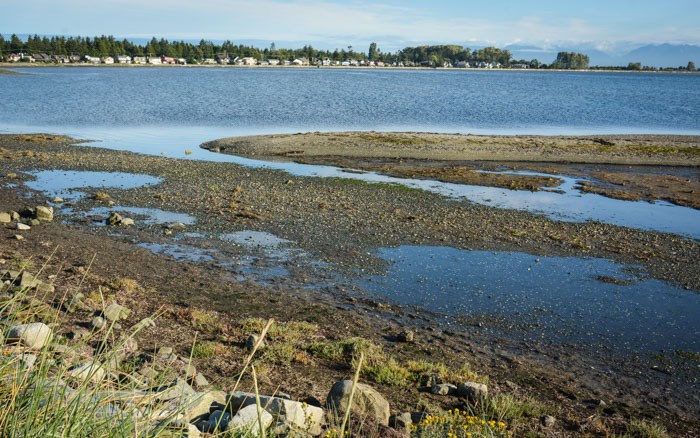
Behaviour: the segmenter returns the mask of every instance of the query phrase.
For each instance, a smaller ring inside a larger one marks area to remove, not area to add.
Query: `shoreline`
[[[391,71],[454,71],[471,72],[494,71],[523,72],[582,73],[595,73],[666,74],[700,74],[700,70],[696,71],[667,70],[645,71],[610,69],[588,69],[584,70],[568,69],[526,69],[504,68],[493,69],[481,68],[409,67],[386,66],[382,67],[370,66],[300,66],[296,65],[282,66],[271,66],[257,65],[253,66],[237,65],[212,65],[196,64],[178,65],[156,64],[62,64],[38,63],[20,63],[0,62],[0,68],[8,69],[15,68],[36,68],[53,67],[78,68],[87,67],[110,68],[231,68],[254,69],[313,69],[342,70],[361,70],[380,71],[384,70]]]
[[[165,180],[159,185],[129,190],[107,190],[117,205],[157,208],[189,214],[197,218],[197,231],[208,235],[241,230],[266,231],[291,242],[347,274],[357,271],[382,272],[382,264],[370,253],[372,248],[405,245],[439,245],[465,249],[520,251],[530,254],[606,258],[649,268],[650,275],[700,291],[696,273],[700,244],[668,234],[648,232],[595,223],[574,224],[557,222],[528,213],[476,206],[398,188],[292,176],[279,171],[245,168],[237,165],[156,157],[79,145],[63,137],[32,135],[0,135],[2,181],[18,184],[20,188],[0,187],[3,204],[14,208],[47,200],[44,194],[29,191],[29,200],[23,198],[21,184],[31,178],[26,171],[46,169],[84,170],[151,174]],[[608,357],[605,351],[590,352],[585,347],[503,339],[493,334],[504,328],[494,321],[472,321],[463,327],[439,325],[439,317],[339,289],[316,291],[299,286],[315,282],[315,273],[284,264],[296,282],[281,281],[268,286],[231,280],[225,271],[205,263],[181,262],[134,247],[132,241],[166,245],[175,242],[160,226],[142,225],[119,229],[120,236],[109,236],[111,229],[94,227],[89,217],[83,222],[55,222],[32,230],[24,241],[7,240],[9,248],[42,259],[48,246],[59,245],[57,256],[86,264],[96,252],[95,272],[108,276],[133,278],[158,292],[142,297],[144,310],[164,305],[213,309],[232,320],[246,316],[312,320],[332,339],[345,334],[368,337],[399,357],[470,362],[478,372],[490,377],[495,391],[533,395],[540,400],[561,405],[559,433],[568,436],[595,430],[590,415],[617,431],[628,416],[660,415],[677,434],[698,432],[697,394],[690,394],[697,371],[690,363],[658,362],[652,357],[627,357],[620,361]],[[282,381],[286,390],[322,397],[309,378],[299,380],[299,373],[311,372],[317,380],[326,382],[348,371],[318,366],[313,364],[272,365],[269,386]],[[415,389],[378,385],[399,408],[419,400],[437,406],[450,400],[420,395]],[[418,344],[398,344],[385,337],[408,327],[416,331]],[[75,202],[78,211],[86,211],[101,203],[90,198]],[[188,341],[169,332],[175,343],[186,346]],[[597,399],[606,400],[607,409],[588,402]],[[526,421],[538,431],[538,417]],[[6,228],[5,238],[17,232]],[[21,175],[7,180],[10,171]],[[650,399],[649,393],[659,394],[660,399]]]

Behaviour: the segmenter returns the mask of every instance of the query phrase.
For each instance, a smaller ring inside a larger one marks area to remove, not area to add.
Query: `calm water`
[[[700,133],[700,75],[577,73],[486,71],[344,70],[308,69],[140,68],[44,68],[20,70],[31,74],[20,76],[0,75],[0,130],[8,131],[20,127],[88,128],[113,127],[124,129],[147,126],[217,127],[225,129],[231,134],[332,130],[396,130],[487,133]]]
[[[378,295],[406,305],[414,305],[449,315],[467,315],[476,323],[494,320],[522,331],[525,336],[561,342],[606,345],[616,350],[649,351],[681,349],[697,351],[700,347],[700,300],[695,292],[682,290],[657,280],[647,278],[632,267],[597,258],[541,257],[515,252],[468,251],[445,247],[404,246],[379,250],[379,255],[392,263],[386,276],[368,277],[363,283],[364,288]],[[619,279],[626,284],[613,284],[599,281],[599,275]]]

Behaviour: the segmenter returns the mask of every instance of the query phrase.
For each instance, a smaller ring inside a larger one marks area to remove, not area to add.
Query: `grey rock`
[[[53,221],[54,217],[54,211],[52,207],[42,206],[36,206],[35,211],[36,219],[45,222],[49,222]]]
[[[430,387],[434,386],[438,384],[444,383],[442,377],[437,373],[431,373],[429,374],[423,375],[421,379],[422,384],[426,387]]]
[[[488,395],[488,387],[484,384],[473,382],[466,382],[459,385],[457,392],[458,396],[466,398],[471,401],[474,401],[486,398]]]
[[[8,223],[12,222],[12,219],[10,213],[5,212],[1,212],[3,213],[0,213],[0,223]]]
[[[90,332],[88,330],[81,328],[77,328],[71,332],[71,338],[74,340],[79,340],[89,336]]]
[[[66,201],[62,198],[60,197],[57,197],[53,198],[52,202],[58,204],[65,202]]]
[[[456,394],[458,389],[455,385],[447,383],[438,384],[431,387],[431,393],[433,394],[446,396],[447,395],[452,395]]]
[[[15,211],[11,211],[10,214],[10,218],[11,216],[12,221],[16,221],[20,220],[21,217],[19,213]]]
[[[229,426],[232,431],[242,434],[253,432],[254,436],[258,436],[257,432],[259,427],[258,420],[258,412],[256,404],[252,404],[238,411],[234,417],[230,421]],[[269,428],[273,421],[273,416],[265,410],[262,410],[261,415],[263,426],[266,430]]]
[[[82,301],[85,296],[79,292],[72,295],[70,299],[64,304],[64,308],[68,313],[72,313],[79,310],[84,311],[90,310],[88,306]]]
[[[37,360],[37,356],[33,354],[25,353],[20,355],[19,354],[19,358],[20,364],[23,369],[28,371],[33,369],[35,364]]]
[[[8,340],[14,341],[18,341],[31,349],[39,350],[49,343],[52,337],[53,333],[50,327],[45,324],[37,322],[38,323],[23,324],[12,327],[9,332],[8,336]]]
[[[366,384],[358,383],[356,387],[352,408],[352,412],[361,417],[368,416],[384,426],[388,425],[390,414],[390,407],[388,402],[378,391]],[[340,415],[343,415],[347,409],[353,382],[350,380],[343,380],[334,384],[327,397],[326,404],[330,410],[334,411]]]
[[[131,312],[129,309],[116,303],[112,303],[106,307],[103,313],[104,317],[110,322],[114,322],[119,320],[128,318]]]
[[[39,226],[41,223],[42,222],[37,219],[30,219],[29,221],[29,225],[32,226]]]
[[[133,326],[132,329],[134,331],[138,331],[151,327],[156,327],[156,324],[151,317],[146,317]]]
[[[194,384],[196,388],[200,389],[208,387],[210,384],[204,375],[198,373],[194,379]]]
[[[408,436],[411,432],[411,427],[413,423],[411,413],[407,412],[402,413],[390,416],[390,426],[396,430]]]
[[[298,432],[303,432],[313,435],[319,435],[322,431],[322,427],[325,421],[325,413],[323,409],[319,407],[300,402],[278,397],[263,396],[259,396],[261,405],[271,414],[277,419],[276,435],[284,435],[293,431]],[[234,413],[243,407],[255,406],[257,396],[253,393],[241,392],[236,392],[231,394],[228,400],[228,405]]]
[[[135,222],[133,219],[126,217],[121,219],[119,226],[120,225],[123,226],[132,226],[136,223]]]
[[[12,237],[16,240],[24,240],[24,236],[17,234]]]
[[[209,392],[198,393],[194,396],[191,402],[183,413],[184,415],[184,419],[189,422],[196,422],[200,420],[205,419],[209,416],[210,410],[212,406],[222,406],[225,404],[227,396],[225,392],[221,391],[207,391]]]
[[[550,415],[546,415],[541,418],[541,423],[544,427],[549,428],[554,426],[556,422],[556,418]]]
[[[25,224],[20,222],[17,222],[16,227],[16,229],[20,231],[24,231],[31,230],[31,226]]]
[[[176,380],[169,384],[156,389],[157,394],[156,399],[165,401],[166,400],[180,399],[181,400],[191,400],[198,395],[185,380],[178,378]]]
[[[95,383],[103,382],[107,375],[106,371],[99,363],[93,362],[89,362],[78,365],[67,372],[67,376],[73,379],[81,381],[88,381]]]
[[[212,412],[207,421],[208,425],[208,433],[213,433],[226,431],[230,422],[231,422],[232,417],[229,412],[225,412],[221,410],[217,410]]]

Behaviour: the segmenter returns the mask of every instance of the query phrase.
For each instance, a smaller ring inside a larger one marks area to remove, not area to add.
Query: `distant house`
[[[68,62],[73,63],[77,63],[81,61],[81,60],[80,56],[76,55],[71,55],[69,56],[68,57]]]
[[[22,58],[20,54],[12,53],[8,56],[8,61],[11,62],[19,62]]]
[[[228,65],[230,62],[230,58],[227,56],[218,56],[217,59],[217,63],[221,65]]]
[[[530,67],[526,64],[518,63],[520,64],[513,64],[512,63],[511,68],[516,69],[527,69]]]
[[[257,64],[257,60],[255,58],[251,57],[244,57],[240,59],[241,63],[241,65],[249,66],[253,66]]]
[[[67,63],[69,62],[67,57],[64,55],[51,55],[51,60],[52,62],[60,64]]]
[[[331,65],[331,61],[329,58],[325,58],[317,61],[317,64],[324,66],[329,66]]]
[[[32,55],[33,59],[37,62],[51,62],[51,58],[49,55],[42,53],[37,53],[39,54],[34,54]]]
[[[205,58],[202,62],[203,64],[214,65],[216,64],[216,60],[212,58]]]
[[[161,65],[162,63],[161,58],[159,57],[153,57],[149,56],[148,59],[148,64],[157,65]]]
[[[466,61],[460,61],[456,63],[455,62],[454,67],[459,68],[468,68],[470,67],[470,63]]]
[[[134,56],[132,60],[132,63],[135,64],[146,64],[147,62],[147,58],[144,56]]]
[[[285,60],[281,63],[285,66],[289,66],[293,63],[292,62],[288,60]]]
[[[293,65],[300,66],[308,66],[309,64],[309,60],[306,58],[301,57],[303,58],[298,58],[293,60],[292,63]]]
[[[377,67],[384,67],[385,65],[386,64],[382,61],[376,61],[375,64]]]
[[[280,64],[280,60],[278,59],[268,59],[267,61],[269,65],[274,66],[276,66]]]
[[[174,58],[170,57],[162,56],[161,59],[161,63],[163,64],[172,65],[176,64],[176,60]]]
[[[182,65],[186,65],[187,63],[186,59],[184,58],[178,58],[176,61],[176,63]]]
[[[101,62],[99,57],[93,57],[86,55],[83,58],[84,61],[88,63],[98,64]]]
[[[117,56],[116,61],[120,64],[131,64],[132,60],[133,59],[129,56],[125,55],[119,55],[121,56]]]
[[[107,64],[113,64],[115,63],[114,58],[110,57],[106,57],[102,58],[102,63]]]

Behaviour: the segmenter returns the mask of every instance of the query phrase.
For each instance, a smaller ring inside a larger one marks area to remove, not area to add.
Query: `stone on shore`
[[[351,412],[360,417],[369,417],[383,425],[388,426],[390,414],[390,407],[388,402],[378,391],[366,384],[357,383]],[[326,402],[328,409],[334,411],[339,415],[343,415],[347,409],[353,381],[349,380],[343,380],[334,384],[329,393]]]
[[[260,404],[271,414],[277,419],[276,433],[284,435],[292,431],[300,432],[304,431],[309,434],[314,435],[319,435],[325,422],[325,413],[322,408],[295,401],[280,397],[260,396]],[[234,392],[230,397],[228,402],[234,412],[238,409],[250,406],[256,404],[256,397],[254,393]]]
[[[17,222],[16,227],[17,230],[22,231],[26,231],[31,230],[31,226],[28,225],[20,222]]]
[[[466,382],[461,384],[460,384],[457,390],[457,394],[458,396],[466,398],[471,401],[475,401],[486,398],[488,395],[488,387],[484,384],[473,382]]]
[[[5,212],[1,212],[3,213],[0,213],[0,223],[8,223],[12,222],[12,219],[10,213]]]
[[[112,303],[106,307],[103,314],[107,321],[114,322],[119,320],[128,318],[131,312],[129,309],[116,303]]]
[[[229,425],[231,430],[244,435],[250,433],[255,436],[259,436],[257,432],[259,427],[258,420],[258,412],[256,404],[253,404],[245,407],[236,413],[230,421]],[[263,409],[261,413],[261,417],[264,428],[267,430],[273,421],[273,417],[270,413]],[[210,422],[212,419],[210,416]]]
[[[441,384],[436,384],[431,387],[431,393],[437,395],[443,395],[443,396],[456,394],[458,390],[457,386],[452,384],[446,383]]]
[[[8,335],[8,340],[14,341],[18,341],[29,348],[37,350],[42,349],[51,339],[53,334],[51,328],[45,324],[37,322],[36,323],[24,324],[12,327]]]
[[[54,211],[52,207],[42,206],[37,206],[35,209],[35,215],[37,220],[45,222],[49,222],[53,221],[54,215]]]

